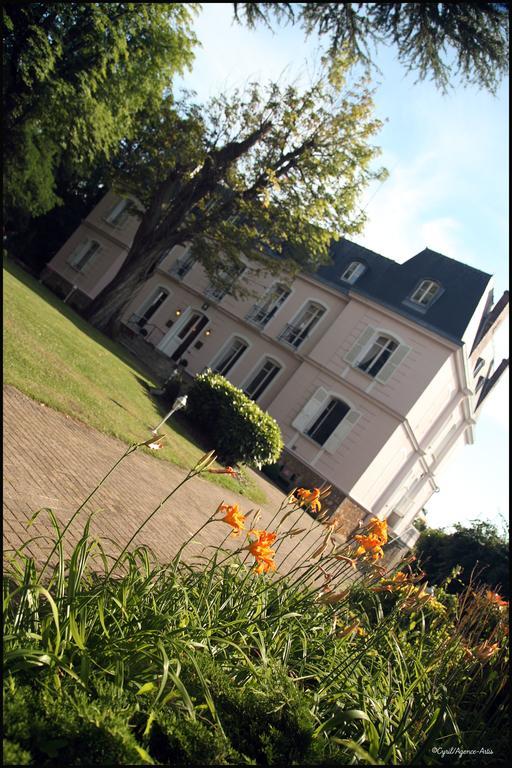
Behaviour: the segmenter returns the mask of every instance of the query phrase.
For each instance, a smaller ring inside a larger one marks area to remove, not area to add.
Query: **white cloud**
[[[460,221],[453,216],[436,214],[440,198],[448,183],[446,168],[433,151],[424,153],[409,165],[396,164],[389,177],[379,188],[368,191],[366,207],[368,222],[363,232],[357,239],[361,244],[401,263],[427,247],[467,263],[474,261],[473,254],[465,248],[462,238],[463,227]]]

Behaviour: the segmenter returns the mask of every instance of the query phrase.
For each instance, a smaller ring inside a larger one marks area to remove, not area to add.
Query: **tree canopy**
[[[328,52],[332,55],[344,49],[351,56],[367,65],[372,65],[376,46],[382,44],[394,47],[398,60],[408,71],[417,73],[419,81],[430,77],[443,92],[457,79],[464,84],[472,84],[495,93],[502,78],[508,72],[509,52],[508,3],[471,2],[459,3],[315,3],[250,3],[233,3],[236,20],[252,27],[261,22],[271,27],[271,20],[300,23],[307,35],[314,33],[328,40]]]
[[[372,163],[379,151],[370,142],[382,124],[372,116],[372,97],[365,80],[352,87],[342,84],[341,77],[351,62],[338,60],[335,78],[322,78],[308,87],[251,84],[242,91],[218,95],[203,107],[169,101],[157,121],[147,121],[135,141],[126,142],[116,163],[115,180],[119,189],[138,198],[146,206],[134,243],[118,276],[91,308],[91,318],[100,328],[111,320],[165,251],[178,244],[192,243],[193,252],[216,287],[229,288],[235,296],[243,293],[243,283],[233,285],[233,277],[243,266],[242,254],[270,273],[312,268],[327,260],[332,239],[360,231],[366,216],[357,207],[358,197],[370,180],[384,176]]]
[[[472,572],[477,580],[494,588],[499,586],[501,595],[509,597],[509,565],[508,538],[499,532],[495,525],[484,521],[472,520],[469,525],[455,524],[453,533],[447,533],[439,529],[428,528],[422,532],[415,546],[414,552],[432,584],[440,584],[449,576],[455,566],[461,566],[463,570],[458,579],[464,584],[468,585]],[[453,582],[450,586],[454,588],[458,582]]]
[[[122,140],[133,135],[141,111],[159,110],[165,90],[170,87],[173,75],[191,64],[196,40],[191,30],[192,15],[197,6],[193,4],[121,3],[10,3],[3,4],[4,40],[3,81],[4,115],[4,216],[7,224],[47,212],[60,202],[57,183],[59,174],[76,179],[84,179],[102,162],[108,162]]]

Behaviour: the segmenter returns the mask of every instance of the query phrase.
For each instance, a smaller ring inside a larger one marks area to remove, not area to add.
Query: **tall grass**
[[[228,534],[222,546],[192,557],[186,543],[171,563],[159,564],[147,547],[128,545],[116,553],[90,534],[90,517],[84,521],[82,537],[65,561],[66,528],[48,511],[54,532],[52,557],[39,565],[22,549],[11,553],[4,576],[4,762],[45,765],[166,763],[171,764],[446,764],[446,753],[452,762],[474,763],[470,750],[490,750],[477,756],[479,764],[503,762],[506,755],[508,625],[503,607],[488,597],[485,588],[471,586],[457,599],[440,588],[434,597],[422,590],[409,560],[390,571],[354,557],[354,543],[336,544],[328,527],[304,512],[298,527],[288,526],[288,513],[300,507],[296,497],[291,495],[277,512],[272,528],[279,533],[273,548],[278,570],[256,575],[247,532],[252,522],[235,538]],[[285,573],[279,544],[289,537],[306,537],[311,546],[301,562]],[[207,454],[182,481],[208,470],[213,457]],[[204,525],[225,525],[220,507]],[[400,566],[404,581],[396,586]]]

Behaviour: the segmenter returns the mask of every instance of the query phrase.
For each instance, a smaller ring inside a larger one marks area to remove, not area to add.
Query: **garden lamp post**
[[[159,429],[170,417],[174,412],[186,406],[187,402],[187,395],[182,395],[175,400],[171,409],[160,423],[155,428],[151,430],[153,434],[157,435]]]

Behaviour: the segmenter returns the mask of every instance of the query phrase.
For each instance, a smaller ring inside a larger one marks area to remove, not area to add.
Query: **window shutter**
[[[392,354],[388,360],[374,378],[379,382],[383,383],[387,382],[396,369],[410,351],[411,348],[401,343],[396,350]]]
[[[352,408],[341,421],[341,422],[325,443],[323,447],[329,453],[335,453],[343,441],[353,428],[361,416],[361,414]]]
[[[321,387],[320,386],[296,417],[292,423],[293,427],[302,432],[308,426],[311,421],[317,414],[327,399],[328,395],[327,390]]]
[[[365,347],[375,334],[376,330],[375,328],[368,326],[361,334],[345,357],[345,361],[354,366],[358,362]]]

